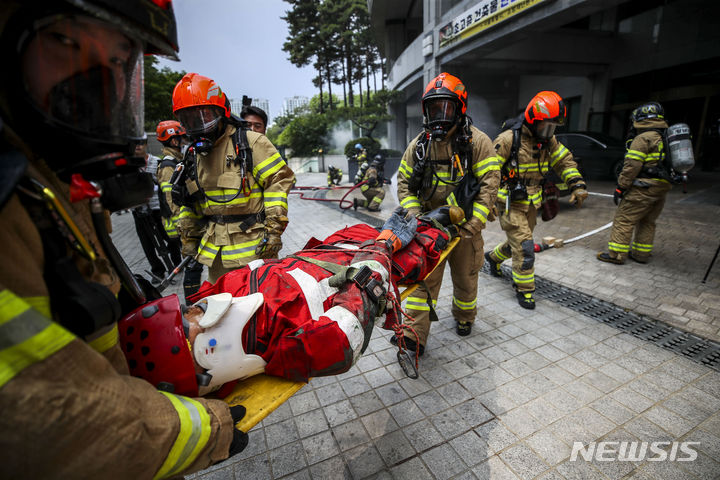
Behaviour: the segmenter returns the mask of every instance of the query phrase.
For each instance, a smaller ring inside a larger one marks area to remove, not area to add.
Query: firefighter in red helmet
[[[170,0],[40,0],[32,2],[9,0],[0,5],[0,47],[5,68],[0,83],[0,167],[0,245],[0,382],[1,478],[166,478],[202,469],[241,450],[246,437],[234,428],[234,418],[226,403],[217,400],[193,399],[158,391],[153,385],[129,375],[128,367],[118,343],[117,320],[148,299],[115,249],[107,231],[107,213],[145,203],[153,190],[152,175],[140,171],[146,160],[132,156],[133,146],[143,137],[143,54],[158,54],[175,57],[177,49],[176,25]]]
[[[414,214],[425,212],[444,204],[460,206],[464,211],[466,220],[460,227],[461,240],[449,256],[453,287],[452,315],[455,319],[457,333],[462,336],[469,335],[477,312],[476,304],[478,275],[483,263],[483,240],[481,232],[488,220],[492,220],[491,209],[495,202],[500,176],[490,138],[472,125],[467,113],[467,90],[458,77],[442,72],[427,85],[421,101],[425,129],[408,146],[402,158],[398,174],[398,197],[401,205]],[[431,318],[435,316],[434,307],[441,284],[444,268],[442,263],[425,282],[426,287],[418,288],[407,300],[407,309],[414,321],[405,320],[417,334],[408,333],[406,343],[422,355],[429,335]]]
[[[500,266],[505,259],[512,257],[512,276],[518,302],[522,308],[535,309],[534,252],[533,230],[536,224],[537,213],[545,199],[544,188],[548,171],[552,168],[571,191],[570,203],[579,208],[588,195],[585,183],[569,150],[557,141],[554,135],[555,128],[565,123],[567,114],[564,102],[557,93],[550,91],[541,91],[530,101],[523,115],[510,124],[510,128],[502,132],[495,140],[496,159],[502,170],[502,183],[498,193],[497,202],[501,227],[506,233],[508,239],[486,254],[492,276],[502,277]],[[548,221],[554,214],[542,217]]]
[[[229,99],[214,80],[196,73],[188,73],[178,82],[173,93],[173,112],[191,138],[190,150],[194,167],[185,169],[186,175],[182,184],[187,190],[180,196],[187,207],[199,205],[198,215],[180,216],[197,227],[194,231],[203,233],[194,237],[183,237],[184,250],[197,249],[197,261],[209,267],[208,281],[214,282],[223,274],[243,266],[258,258],[276,258],[282,246],[281,236],[287,225],[287,197],[294,181],[294,174],[269,140],[262,134],[246,130],[239,118],[231,114]]]

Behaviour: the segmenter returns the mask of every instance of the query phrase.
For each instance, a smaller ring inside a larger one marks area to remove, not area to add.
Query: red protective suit
[[[357,225],[340,230],[322,242],[312,239],[300,253],[283,259],[257,260],[242,268],[223,275],[214,285],[206,282],[191,300],[196,301],[206,296],[226,292],[237,298],[261,291],[265,300],[243,333],[245,352],[260,355],[267,363],[264,373],[297,381],[307,381],[310,377],[337,374],[347,371],[367,347],[379,308],[369,292],[351,280],[345,281],[337,288],[330,286],[329,280],[334,274],[323,267],[296,257],[300,256],[344,266],[369,266],[374,279],[391,293],[387,296],[397,298],[397,285],[412,283],[424,279],[437,263],[448,242],[448,234],[419,220],[418,227],[413,242],[391,256],[386,243],[373,241],[366,246],[359,245],[377,237],[379,232],[368,225]],[[397,322],[397,307],[388,299],[383,328],[392,328]]]

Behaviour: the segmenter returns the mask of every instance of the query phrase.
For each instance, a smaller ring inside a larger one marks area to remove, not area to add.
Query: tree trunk
[[[353,67],[352,54],[350,46],[346,44],[345,48],[346,58],[347,74],[348,92],[349,106],[354,108],[354,104],[353,79],[352,80],[353,73]]]
[[[359,91],[359,95],[360,107],[362,110],[363,106],[363,98],[362,81],[362,77],[360,77],[358,81]]]
[[[368,62],[365,69],[366,71],[366,99],[369,104],[370,101],[370,69],[369,62]]]
[[[329,109],[332,110],[334,109],[334,104],[332,94],[332,79],[330,66],[329,62],[326,62],[326,71],[328,84],[329,100]]]
[[[385,82],[384,84],[385,76],[385,65],[384,58],[382,57],[380,57],[381,61],[381,88],[384,89],[385,89]]]
[[[320,92],[320,106],[319,104],[320,113],[324,113],[323,91],[323,80],[321,71],[319,68],[319,73],[318,77],[319,81],[318,83]]]
[[[342,83],[343,91],[343,95],[344,107],[347,107],[348,105],[345,80],[347,77],[345,71],[345,64],[344,62],[340,62],[342,67],[343,76]]]

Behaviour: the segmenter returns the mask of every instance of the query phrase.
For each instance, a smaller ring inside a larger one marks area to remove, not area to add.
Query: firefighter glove
[[[229,451],[229,458],[243,451],[248,444],[248,434],[236,428],[233,428],[233,437]],[[230,411],[233,421],[233,426],[245,416],[246,410],[244,406],[230,406]]]
[[[578,188],[573,190],[570,197],[570,203],[576,206],[576,208],[580,208],[585,200],[588,196],[587,190],[583,188]]]
[[[265,235],[256,249],[255,253],[260,259],[277,258],[279,252],[282,247],[281,235],[267,231],[266,229]]]
[[[377,177],[370,177],[368,180],[368,186],[371,187],[375,187],[378,185],[378,181]]]
[[[187,239],[182,243],[182,247],[181,252],[183,256],[195,257],[198,252],[198,247],[199,243],[198,239],[193,238],[191,239]]]
[[[398,207],[387,220],[383,226],[381,233],[376,240],[384,240],[391,244],[391,251],[397,251],[409,244],[411,242],[417,228],[417,221],[414,217],[406,218],[406,210],[402,207]]]
[[[621,186],[616,186],[616,188],[614,192],[613,198],[615,205],[619,205],[620,201],[623,197],[626,191],[626,190],[620,187]]]

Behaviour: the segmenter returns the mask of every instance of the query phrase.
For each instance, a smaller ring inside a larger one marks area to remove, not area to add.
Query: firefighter
[[[239,116],[248,123],[248,127],[253,131],[265,135],[266,133],[267,123],[268,117],[266,112],[258,107],[250,105],[244,105]]]
[[[492,220],[491,208],[494,204],[500,177],[490,138],[471,124],[471,120],[467,115],[467,91],[459,78],[442,72],[427,85],[421,100],[424,123],[424,131],[411,141],[403,155],[398,174],[398,197],[400,204],[414,214],[428,211],[442,204],[458,205],[464,209],[466,221],[461,225],[460,242],[449,255],[453,286],[452,314],[456,322],[456,331],[460,336],[470,335],[477,311],[476,303],[478,274],[483,264],[483,240],[481,232],[488,220]],[[444,263],[407,299],[407,308],[414,321],[404,321],[416,331],[407,333],[409,347],[423,354],[429,335],[431,318],[436,319],[434,308],[441,284],[444,268]],[[394,336],[391,341],[398,341]]]
[[[328,166],[328,172],[327,177],[328,187],[332,187],[336,185],[340,185],[342,178],[343,173],[341,169],[332,165]]]
[[[117,323],[125,306],[142,304],[146,298],[113,246],[107,231],[107,209],[117,212],[143,203],[153,190],[150,175],[139,171],[145,160],[133,156],[129,146],[143,136],[143,54],[159,54],[175,57],[177,46],[176,25],[171,2],[85,0],[9,1],[0,6],[0,44],[5,68],[0,85],[1,147],[0,204],[0,340],[0,451],[0,478],[169,478],[199,470],[242,450],[243,436],[234,427],[233,411],[221,400],[187,398],[158,390],[146,381],[132,377],[118,343]]]
[[[462,209],[445,206],[419,219],[406,216],[400,207],[388,220],[379,235],[377,230],[364,224],[344,228],[321,242],[313,241],[314,248],[308,248],[284,259],[247,266],[224,275],[213,285],[205,283],[196,297],[200,301],[182,314],[176,298],[167,297],[159,301],[160,307],[149,317],[140,309],[120,322],[121,344],[134,346],[124,350],[133,373],[155,384],[172,384],[176,392],[191,395],[204,394],[219,388],[228,389],[228,382],[260,373],[306,382],[312,377],[341,374],[351,368],[369,343],[376,319],[381,327],[389,329],[397,323],[399,304],[392,301],[396,297],[397,285],[413,283],[424,278],[438,262],[451,234],[443,227],[463,218]],[[152,370],[145,367],[147,361],[153,362]],[[252,329],[245,328],[252,317]],[[149,332],[143,339],[141,331]],[[242,335],[247,329],[253,334]]]
[[[214,283],[221,275],[259,258],[276,258],[282,246],[281,236],[287,225],[287,197],[295,176],[275,148],[264,135],[240,127],[236,117],[232,116],[228,97],[212,79],[195,73],[188,73],[178,82],[173,93],[173,112],[190,136],[194,167],[184,169],[187,174],[185,184],[189,195],[196,199],[201,208],[202,219],[187,217],[198,225],[208,222],[198,246],[198,261],[209,267],[208,280]]]
[[[180,242],[175,229],[168,230],[168,225],[163,216],[160,196],[161,192],[157,175],[159,164],[159,158],[147,152],[147,135],[136,145],[136,155],[146,159],[145,171],[153,176],[154,190],[147,203],[133,209],[132,213],[135,223],[136,230],[141,246],[150,265],[153,284],[159,284],[165,275],[171,271],[175,265],[180,264]]]
[[[361,192],[366,199],[362,199],[354,198],[353,209],[357,210],[358,205],[366,208],[370,211],[379,211],[380,207],[385,195],[384,186],[384,158],[378,153],[366,169],[363,178],[367,183],[361,186]]]
[[[485,254],[492,276],[502,277],[500,266],[503,261],[512,256],[512,276],[517,299],[520,306],[527,309],[535,309],[534,252],[533,230],[536,224],[537,211],[542,202],[543,187],[547,173],[551,167],[571,191],[570,203],[579,208],[588,195],[585,183],[569,150],[557,141],[554,135],[555,126],[564,124],[566,117],[566,107],[561,97],[556,92],[542,91],[533,97],[522,116],[512,125],[495,139],[496,159],[502,170],[502,183],[498,192],[497,203],[501,228],[506,232],[507,240]]]
[[[632,127],[630,143],[614,194],[614,203],[618,206],[614,219],[608,246],[609,252],[601,252],[596,255],[600,261],[617,264],[624,264],[627,257],[640,263],[647,263],[652,252],[656,221],[663,208],[667,194],[671,188],[671,177],[664,165],[663,158],[667,154],[663,139],[665,131],[668,127],[664,115],[664,108],[658,102],[650,102],[635,109],[631,114]]]
[[[160,207],[163,224],[169,238],[178,245],[183,256],[195,257],[197,241],[191,239],[202,238],[202,231],[193,231],[194,222],[188,220],[189,216],[200,216],[193,212],[200,210],[176,205],[172,200],[172,185],[171,180],[177,166],[183,159],[182,148],[186,143],[186,132],[180,123],[175,120],[166,120],[159,123],[156,130],[158,140],[163,146],[162,152],[163,156],[159,164],[157,176],[160,187]],[[185,266],[183,280],[184,295],[186,298],[197,292],[200,286],[203,265],[193,259]]]
[[[369,168],[369,163],[367,160],[367,152],[361,143],[356,143],[354,147],[356,152],[354,158],[358,167],[354,180],[354,184],[356,185],[363,181],[364,176],[366,172],[367,168]]]

